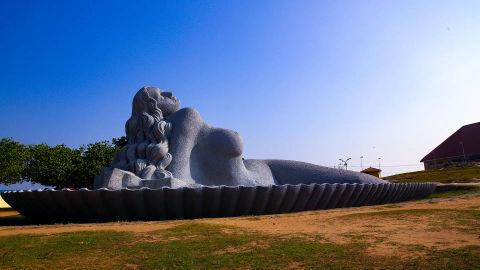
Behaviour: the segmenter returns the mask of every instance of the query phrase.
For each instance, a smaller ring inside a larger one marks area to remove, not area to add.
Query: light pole
[[[348,163],[347,162],[352,158],[347,158],[346,160],[340,159],[339,159],[343,164],[345,166],[345,170],[349,169],[348,168]]]
[[[363,158],[365,157],[361,156],[360,158],[361,162],[361,169],[363,172]]]
[[[462,141],[460,141],[460,144],[462,148],[462,150],[464,161],[463,163],[466,164],[467,162],[467,160],[465,152],[464,145]]]

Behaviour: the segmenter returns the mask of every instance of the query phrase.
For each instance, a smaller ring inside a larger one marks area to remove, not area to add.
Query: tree
[[[7,138],[2,138],[0,141],[0,182],[2,183],[9,184],[17,182],[22,180],[27,168],[27,163],[30,157],[30,153],[29,148],[22,144],[11,139]]]
[[[61,188],[80,188],[84,187],[91,188],[93,187],[94,178],[100,171],[104,167],[110,164],[117,150],[124,146],[127,142],[126,137],[113,138],[111,143],[107,141],[98,142],[82,146],[78,149],[70,148],[63,144],[52,147],[46,144],[41,144],[26,146],[11,139],[0,139],[0,183],[10,184],[26,179],[39,184]]]
[[[75,149],[71,149],[63,144],[51,147],[46,144],[38,144],[30,147],[31,153],[31,157],[29,161],[25,176],[33,182],[45,185],[59,187],[57,188],[62,188],[66,186],[65,184],[68,183],[73,171],[77,166],[81,166],[81,151]]]
[[[113,138],[112,140],[112,144],[116,146],[117,150],[121,149],[123,146],[127,145],[128,141],[127,137],[126,136],[122,136],[118,138]]]
[[[107,141],[101,141],[85,146],[81,146],[79,150],[81,154],[81,163],[76,166],[73,170],[70,177],[66,184],[70,187],[75,188],[85,187],[92,188],[93,186],[94,177],[99,173],[102,168],[110,164],[117,150],[117,148],[113,145]]]

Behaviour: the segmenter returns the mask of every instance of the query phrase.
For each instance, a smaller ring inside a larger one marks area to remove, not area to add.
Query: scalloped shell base
[[[130,189],[114,190],[103,189],[93,190],[84,189],[76,190],[46,190],[11,191],[0,194],[4,200],[17,211],[33,221],[46,223],[63,222],[94,222],[138,220],[192,219],[194,218],[273,214],[336,208],[393,203],[428,197],[435,189],[436,185],[432,183],[389,183],[385,184],[313,184],[258,186],[212,186],[152,189],[146,188],[135,190]]]

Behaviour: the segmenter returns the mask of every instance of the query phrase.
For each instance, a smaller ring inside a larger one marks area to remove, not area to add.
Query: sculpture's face
[[[148,92],[149,96],[157,101],[157,106],[162,112],[163,116],[167,116],[173,113],[179,109],[180,105],[180,101],[170,92],[162,92],[159,88],[155,87],[147,87],[144,89]]]

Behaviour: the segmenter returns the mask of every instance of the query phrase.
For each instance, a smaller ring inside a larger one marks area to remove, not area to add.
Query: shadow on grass
[[[10,226],[27,225],[34,224],[28,220],[24,217],[12,209],[8,208],[1,208],[0,211],[0,226]]]

